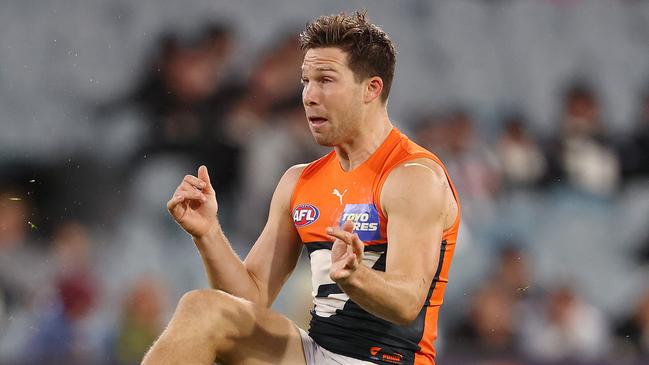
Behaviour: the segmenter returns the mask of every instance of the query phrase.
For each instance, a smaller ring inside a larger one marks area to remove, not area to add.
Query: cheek
[[[347,92],[342,105],[344,105],[344,112],[350,117],[358,115],[360,111],[362,104],[362,95],[360,90],[352,89]]]
[[[359,113],[360,106],[362,103],[362,95],[359,90],[353,87],[334,87],[324,90],[322,99],[331,117],[335,120],[333,124],[343,128],[349,127],[349,121],[354,120]]]
[[[358,93],[358,91],[352,88],[342,88],[342,87],[331,93],[331,99],[334,100],[339,109],[341,109],[344,111],[349,111],[350,108],[354,108],[358,103],[360,99]]]

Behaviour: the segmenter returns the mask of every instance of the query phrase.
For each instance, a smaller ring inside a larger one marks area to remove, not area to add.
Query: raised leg
[[[262,308],[246,300],[233,296],[221,291],[208,289],[191,291],[182,297],[169,324],[144,358],[142,365],[212,365],[215,361],[227,365],[236,364],[257,365],[268,364],[305,365],[305,359],[298,329],[291,321],[267,308]]]

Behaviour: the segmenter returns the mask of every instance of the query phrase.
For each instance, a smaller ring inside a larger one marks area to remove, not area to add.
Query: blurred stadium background
[[[207,163],[219,194],[220,216],[236,250],[244,256],[262,227],[272,191],[282,172],[291,164],[309,161],[326,152],[311,141],[300,102],[300,51],[295,37],[305,22],[318,15],[362,8],[393,37],[399,54],[389,109],[395,125],[445,160],[463,201],[463,222],[441,319],[438,346],[441,364],[649,364],[649,5],[641,0],[265,1],[173,0],[8,0],[0,4],[0,364],[136,364],[164,326],[181,294],[207,285],[200,259],[190,239],[169,217],[164,205],[184,175]],[[306,328],[310,303],[310,279],[305,257],[274,306]]]

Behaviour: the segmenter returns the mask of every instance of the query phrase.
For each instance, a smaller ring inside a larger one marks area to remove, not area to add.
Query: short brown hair
[[[348,53],[348,64],[358,81],[369,77],[378,76],[383,80],[383,89],[380,97],[383,102],[387,100],[394,74],[396,59],[396,52],[392,42],[385,32],[378,26],[367,21],[367,10],[362,10],[350,15],[343,12],[335,15],[321,16],[306,25],[305,29],[300,35],[300,42],[302,50],[326,47],[337,47]]]

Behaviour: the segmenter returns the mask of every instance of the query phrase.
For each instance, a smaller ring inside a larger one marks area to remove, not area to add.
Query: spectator
[[[620,178],[620,163],[601,119],[599,102],[594,92],[587,86],[580,84],[574,84],[566,93],[564,99],[564,108],[557,141],[550,153],[560,176],[565,177],[572,186],[578,190],[598,196],[608,196],[616,191]]]
[[[135,153],[132,164],[136,166],[143,161],[141,157],[167,153],[186,156],[192,161],[204,163],[209,167],[217,183],[216,188],[219,193],[225,193],[237,184],[239,160],[241,147],[231,141],[224,127],[223,122],[234,101],[241,93],[241,88],[237,82],[226,76],[226,70],[234,49],[233,32],[228,26],[220,24],[210,24],[193,40],[183,40],[173,35],[166,35],[161,39],[156,56],[150,67],[149,73],[132,97],[132,101],[142,110],[149,125],[149,140]]]
[[[473,119],[469,113],[463,110],[456,110],[448,115],[446,135],[447,154],[444,158],[445,164],[451,176],[455,176],[456,187],[464,200],[473,199],[488,201],[495,199],[499,192],[501,183],[500,168],[496,155],[491,149],[476,136]]]
[[[453,359],[467,359],[466,348],[472,348],[470,359],[474,361],[483,360],[514,361],[523,358],[520,338],[522,329],[521,325],[526,317],[535,315],[535,308],[539,299],[540,288],[533,284],[532,273],[525,253],[514,241],[505,243],[498,256],[495,266],[476,294],[471,297],[471,306],[467,317],[463,319],[457,327],[451,331],[449,350]]]
[[[533,271],[530,264],[529,254],[522,249],[517,241],[506,241],[503,247],[499,252],[497,264],[492,275],[494,281],[498,282],[513,299],[516,304],[521,304],[525,303],[527,307],[533,305],[538,301],[543,289],[535,281],[533,277]]]
[[[206,120],[212,109],[220,107],[217,100],[213,100],[218,93],[224,79],[224,68],[232,51],[231,31],[226,26],[210,25],[195,42],[182,41],[175,35],[166,35],[161,39],[156,56],[150,67],[149,74],[144,80],[143,84],[136,89],[133,99],[144,111],[151,124],[151,148],[171,148],[180,143],[183,147],[192,143],[202,142]]]
[[[19,246],[28,239],[28,228],[30,227],[27,221],[29,208],[27,203],[24,199],[25,194],[18,189],[7,188],[5,189],[0,189],[0,252],[5,252]]]
[[[528,355],[533,359],[545,361],[590,361],[598,359],[607,354],[609,342],[608,337],[608,325],[602,313],[595,307],[585,302],[570,288],[563,286],[555,289],[550,292],[542,309],[537,315],[525,318],[526,322],[524,326],[522,340]]]
[[[519,114],[508,116],[505,121],[503,130],[496,146],[496,151],[498,155],[502,169],[503,179],[503,184],[510,188],[528,188],[536,186],[546,174],[546,163],[545,158],[540,148],[532,135],[526,130],[524,117]]]
[[[91,262],[91,238],[85,226],[75,221],[68,221],[61,224],[54,233],[52,248],[53,257],[57,265],[55,275],[55,294],[51,301],[51,305],[40,308],[42,312],[38,314],[40,321],[36,328],[40,328],[31,341],[32,349],[29,353],[30,362],[37,363],[93,364],[98,362],[98,349],[97,336],[90,333],[89,321],[98,301],[99,290]]]
[[[120,322],[115,337],[111,342],[109,350],[110,365],[124,365],[139,364],[145,353],[163,329],[163,320],[164,292],[162,288],[162,284],[152,277],[142,277],[135,282],[125,300]]]
[[[424,115],[414,122],[414,139],[418,144],[439,156],[443,161],[448,153],[448,137],[449,127],[448,116],[443,113],[430,113]]]
[[[86,227],[79,221],[71,220],[62,223],[54,233],[53,238],[53,256],[57,262],[59,276],[93,276],[92,267],[92,257],[91,253],[92,249],[91,237]]]
[[[454,329],[450,331],[447,350],[451,358],[470,360],[501,359],[513,358],[517,356],[516,340],[517,332],[513,297],[499,282],[490,280],[482,285],[476,294],[472,296],[468,316]]]
[[[273,109],[274,120],[255,130],[249,138],[249,144],[243,164],[244,177],[243,184],[245,195],[241,196],[238,214],[240,225],[246,229],[245,233],[251,243],[264,226],[267,215],[267,211],[273,191],[282,174],[288,167],[298,163],[304,163],[312,161],[326,154],[328,149],[319,146],[313,142],[313,138],[308,129],[306,118],[301,102],[301,97],[295,96],[276,105]]]
[[[27,195],[22,189],[10,187],[0,187],[0,298],[3,309],[0,319],[0,345],[6,344],[0,347],[0,363],[9,363],[17,361],[22,355],[15,352],[25,347],[31,333],[28,327],[36,304],[47,295],[52,286],[51,277],[52,268],[45,251],[40,246],[36,244],[30,231],[39,227],[31,221],[32,204]]]
[[[224,132],[228,139],[239,145],[248,145],[248,139],[251,133],[255,128],[263,126],[267,121],[272,119],[272,108],[276,105],[290,99],[295,95],[301,93],[301,87],[299,82],[302,57],[296,34],[290,33],[278,39],[266,52],[261,55],[255,65],[245,86],[245,90],[239,99],[234,102],[230,113],[225,119]]]
[[[95,290],[89,280],[80,276],[70,276],[72,277],[61,278],[57,284],[57,290],[58,296],[56,305],[46,313],[38,326],[39,330],[31,343],[31,350],[26,352],[30,363],[56,363],[77,365],[98,363],[97,350],[89,342],[90,338],[83,335],[83,322],[95,305]]]

